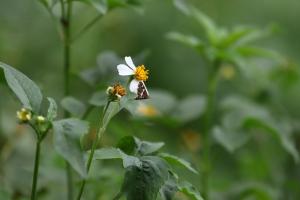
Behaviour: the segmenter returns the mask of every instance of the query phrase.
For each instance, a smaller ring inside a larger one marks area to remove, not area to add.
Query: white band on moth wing
[[[119,64],[117,67],[119,75],[126,76],[135,74],[134,73],[134,71],[126,65],[124,64]]]
[[[125,57],[125,61],[128,66],[133,70],[137,69],[136,68],[131,58],[132,57]]]
[[[133,79],[130,83],[129,87],[130,91],[136,94],[137,94],[138,90],[139,81],[138,81],[135,79]]]

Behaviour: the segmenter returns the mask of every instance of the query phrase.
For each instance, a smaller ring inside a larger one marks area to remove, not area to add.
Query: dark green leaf
[[[84,156],[85,154],[81,147],[80,143],[80,139],[82,135],[87,133],[89,129],[88,123],[77,119],[66,119],[62,120],[53,122],[54,144],[55,149],[63,158],[67,160],[70,164],[82,177],[86,177],[87,173],[85,165],[85,160]]]
[[[127,168],[123,185],[122,189],[122,193],[126,196],[127,200],[156,200],[159,191],[162,186],[168,177],[168,167],[164,161],[157,157],[147,156],[141,158],[141,166],[132,166]]]
[[[10,66],[0,62],[0,68],[4,69],[4,74],[8,85],[12,90],[21,102],[25,108],[31,109],[32,110],[37,113],[39,113],[43,97],[39,87],[30,79],[25,75],[19,71]]]
[[[125,153],[129,155],[130,155],[134,154],[135,150],[137,147],[137,145],[133,136],[126,136],[120,139],[117,145],[117,147],[120,149]]]

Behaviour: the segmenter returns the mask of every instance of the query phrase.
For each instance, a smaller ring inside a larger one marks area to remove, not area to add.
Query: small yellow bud
[[[230,65],[224,65],[221,69],[221,74],[224,79],[229,80],[230,80],[234,78],[236,74],[236,70],[235,70],[234,66]]]
[[[46,121],[45,117],[41,116],[37,116],[36,119],[38,123],[42,123]]]
[[[25,108],[23,108],[19,111],[17,111],[17,117],[21,122],[25,123],[31,120],[32,116],[32,115],[31,111]]]

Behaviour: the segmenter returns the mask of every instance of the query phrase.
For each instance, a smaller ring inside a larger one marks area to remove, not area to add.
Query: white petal
[[[136,68],[131,58],[132,57],[125,57],[126,64],[133,70],[137,69]]]
[[[130,88],[130,91],[137,94],[138,87],[139,81],[138,81],[135,79],[133,79],[130,83],[129,90]]]
[[[119,64],[117,67],[119,75],[124,76],[133,75],[134,73],[134,71],[126,65],[124,64]]]

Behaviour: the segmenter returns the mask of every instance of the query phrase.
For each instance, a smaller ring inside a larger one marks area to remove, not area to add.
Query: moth
[[[138,85],[137,94],[137,98],[136,96],[135,100],[140,100],[149,99],[149,93],[143,81],[140,81]]]

